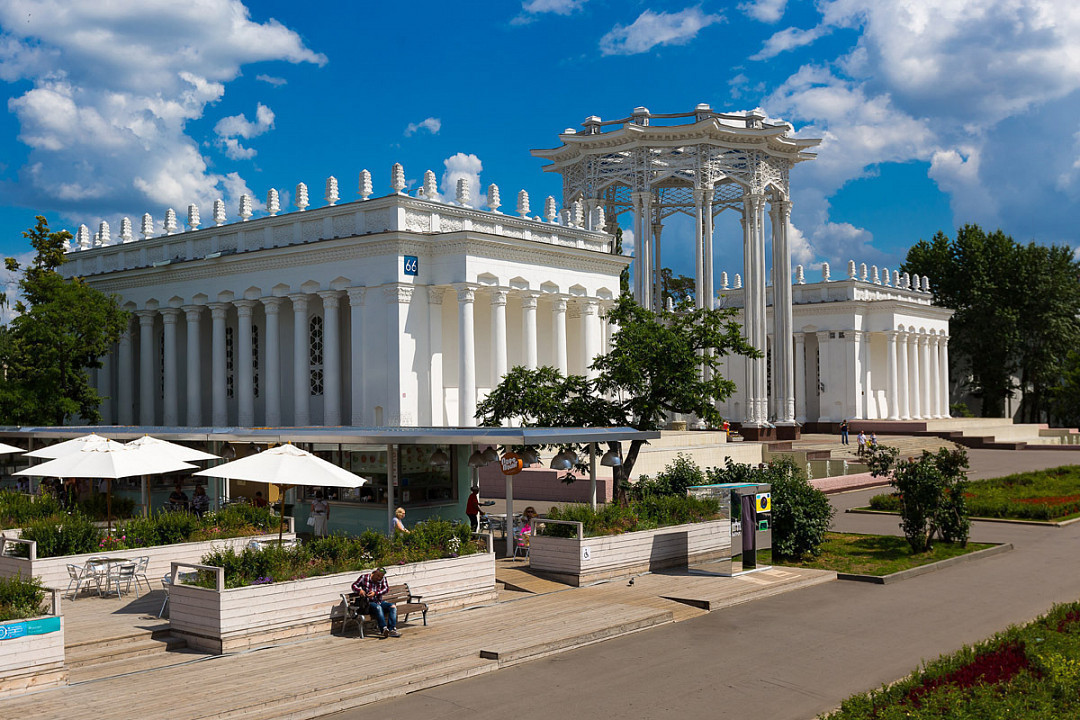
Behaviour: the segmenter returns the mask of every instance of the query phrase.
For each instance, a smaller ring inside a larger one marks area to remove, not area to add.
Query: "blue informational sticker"
[[[19,638],[28,635],[35,635],[46,634],[59,631],[61,626],[60,617],[51,616],[28,621],[0,625],[0,641]]]
[[[418,257],[414,256],[404,256],[403,266],[405,275],[416,276],[418,275],[419,264]]]

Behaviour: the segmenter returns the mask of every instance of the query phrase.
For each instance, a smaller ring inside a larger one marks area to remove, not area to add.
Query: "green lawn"
[[[973,518],[996,518],[1044,521],[1059,521],[1080,517],[1080,466],[1071,465],[1039,471],[1020,473],[999,478],[970,482],[966,493],[970,514]],[[870,509],[894,512],[898,510],[898,501],[892,494],[884,494],[871,497]]]
[[[786,560],[774,564],[830,570],[842,573],[882,576],[988,548],[989,544],[968,543],[966,547],[938,542],[929,553],[913,555],[907,542],[903,537],[838,533],[830,532],[826,536],[819,556],[811,560],[796,562]],[[758,564],[773,564],[770,551],[758,552]]]
[[[1080,717],[1080,627],[1080,602],[1055,607],[1049,614],[1023,627],[1013,627],[978,645],[938,659],[898,683],[846,699],[839,710],[824,717],[828,720],[978,720],[1005,718],[1016,720],[1069,720]]]

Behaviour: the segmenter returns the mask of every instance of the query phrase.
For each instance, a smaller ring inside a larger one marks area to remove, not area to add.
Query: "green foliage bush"
[[[35,617],[43,614],[43,605],[46,593],[41,580],[36,577],[25,579],[18,575],[10,578],[0,578],[0,621],[9,621]]]
[[[226,588],[286,581],[352,571],[361,571],[373,568],[477,553],[481,550],[473,539],[470,526],[434,518],[416,524],[410,534],[391,539],[369,530],[358,537],[333,535],[293,547],[246,548],[240,551],[225,549],[209,553],[201,559],[202,564],[224,568]],[[194,582],[204,587],[213,587],[214,579],[210,573],[202,572]]]
[[[702,522],[718,518],[720,514],[719,502],[713,499],[703,499],[686,496],[662,496],[652,495],[625,505],[611,503],[593,510],[588,504],[569,504],[561,508],[553,508],[548,515],[551,519],[582,522],[585,536],[612,535],[687,523]],[[543,527],[543,534],[561,537],[577,537],[573,526],[550,524]]]
[[[0,491],[0,529],[19,528],[28,522],[56,515],[63,511],[59,503],[52,495],[33,496],[13,491]]]
[[[634,484],[627,486],[627,497],[632,500],[638,500],[651,496],[678,495],[685,495],[688,487],[706,484],[705,475],[689,456],[679,453],[676,459],[653,478],[643,474]]]
[[[64,514],[31,521],[23,525],[21,539],[37,541],[37,557],[44,558],[93,552],[99,549],[99,545],[104,533],[96,527],[86,515],[76,511],[69,515]],[[15,550],[25,556],[28,552],[28,545],[17,544]]]
[[[108,506],[108,495],[100,493],[95,493],[86,499],[78,501],[78,506],[81,512],[94,520],[103,521],[109,517]],[[112,519],[121,518],[128,518],[134,516],[135,502],[132,498],[113,496],[111,500],[111,515]]]

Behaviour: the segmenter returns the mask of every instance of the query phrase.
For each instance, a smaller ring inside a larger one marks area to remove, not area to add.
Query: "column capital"
[[[693,194],[695,205],[703,207],[707,202],[708,196],[711,192],[713,188],[697,187],[693,189]]]
[[[236,307],[238,316],[239,317],[247,318],[252,316],[254,307],[258,301],[244,299],[242,300],[237,300],[233,301],[233,305]]]
[[[285,297],[269,296],[260,299],[264,307],[264,311],[266,315],[278,315],[282,304],[284,303]]]
[[[168,308],[163,308],[159,311],[162,317],[163,323],[167,325],[174,325],[178,322],[181,311],[179,308],[174,308],[170,307]]]
[[[830,332],[829,330],[821,330],[814,333],[819,341],[828,341]]]
[[[493,288],[490,294],[491,304],[494,306],[505,306],[507,301],[508,291],[501,288]]]
[[[535,309],[537,306],[537,302],[539,297],[539,293],[533,292],[522,292],[520,295],[522,307],[524,309]]]
[[[365,300],[367,288],[363,286],[349,287],[346,290],[349,300],[350,306],[353,307],[363,306],[365,304]]]
[[[382,287],[385,299],[389,303],[395,303],[406,304],[410,303],[413,295],[414,289],[414,285],[398,284],[390,284]]]
[[[327,290],[325,291],[320,291],[316,294],[322,299],[324,307],[337,307],[343,292],[336,290]]]
[[[293,306],[294,313],[307,312],[309,301],[309,296],[304,293],[299,293],[297,294],[290,294],[288,297]]]
[[[579,305],[581,308],[583,313],[587,315],[596,315],[598,314],[600,302],[598,298],[583,298],[579,300]]]
[[[553,308],[554,312],[565,312],[567,308],[567,297],[559,295],[552,296]]]
[[[211,311],[212,318],[218,320],[222,320],[226,318],[228,307],[228,303],[217,302],[213,303],[209,303],[208,306]]]
[[[475,299],[476,286],[471,284],[455,284],[453,287],[457,294],[458,303],[473,303]]]
[[[927,334],[921,334],[917,336],[917,340],[920,344],[924,346],[928,346],[931,340],[931,336]]]
[[[438,286],[428,286],[428,303],[434,305],[442,305],[443,300],[445,293],[445,288]]]
[[[152,325],[157,314],[158,310],[138,310],[134,312],[139,319],[140,326],[147,326]]]
[[[781,199],[779,200],[775,200],[772,204],[776,211],[786,217],[789,217],[792,209],[792,202],[788,199]]]
[[[204,305],[186,305],[181,308],[184,312],[187,320],[190,322],[196,322],[201,319],[202,313],[205,307]]]

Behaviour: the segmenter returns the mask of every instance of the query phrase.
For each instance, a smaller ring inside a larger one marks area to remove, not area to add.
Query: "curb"
[[[1055,527],[1059,528],[1068,526],[1080,522],[1080,517],[1062,521],[1047,521],[1012,519],[1010,518],[995,518],[971,516],[970,521],[1008,524],[1041,527]],[[894,516],[899,517],[899,513],[891,511],[881,511],[862,508],[848,508],[844,513]]]
[[[990,548],[959,556],[883,576],[879,576],[843,573],[837,573],[837,580],[843,580],[861,582],[884,585],[940,570],[953,565],[972,561],[1004,553],[1014,549],[1012,543],[1004,543]]]

